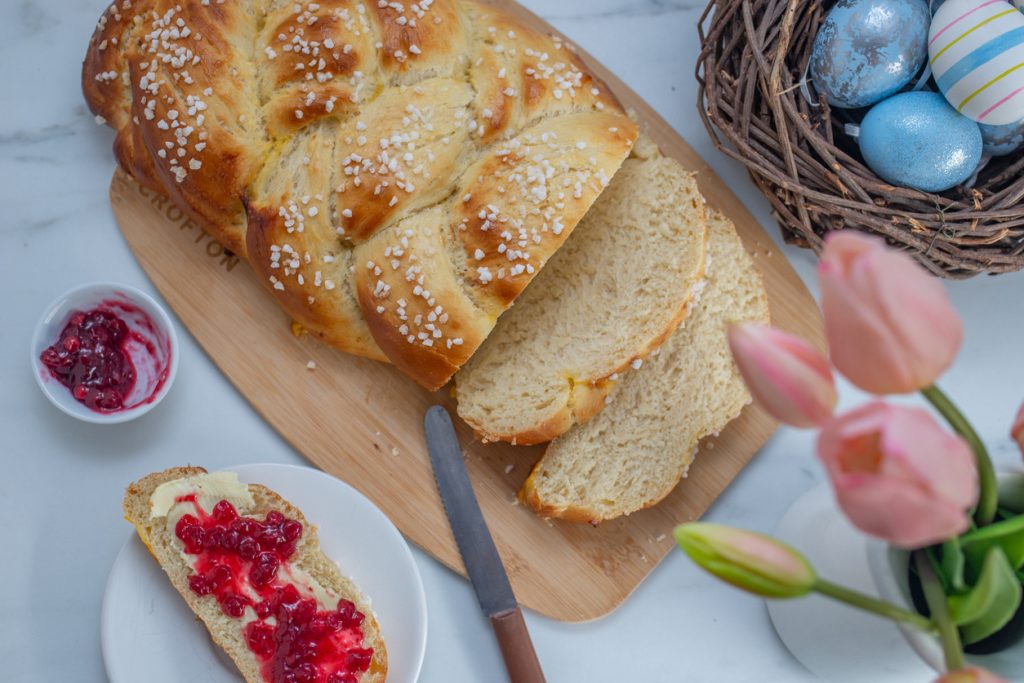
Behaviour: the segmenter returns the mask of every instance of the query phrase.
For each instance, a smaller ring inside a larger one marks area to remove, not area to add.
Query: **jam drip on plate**
[[[136,382],[136,369],[124,346],[134,334],[122,319],[109,310],[98,309],[87,312],[75,311],[56,342],[41,353],[40,359],[54,378],[70,389],[74,398],[94,411],[109,412],[120,410]]]
[[[239,515],[231,502],[220,500],[209,515],[198,505],[195,494],[181,497],[176,502],[191,502],[196,513],[182,515],[174,529],[187,554],[196,556],[189,582],[191,590],[199,596],[213,596],[226,616],[246,620],[243,632],[249,648],[261,661],[264,680],[270,683],[356,683],[360,674],[369,668],[373,653],[372,648],[363,647],[363,614],[348,599],[340,599],[335,609],[321,609],[310,588],[291,578],[290,560],[303,533],[303,524],[276,511],[269,512],[263,520]]]

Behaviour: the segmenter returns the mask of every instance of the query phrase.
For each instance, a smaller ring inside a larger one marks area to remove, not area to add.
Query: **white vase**
[[[909,582],[910,553],[904,550],[893,548],[878,540],[872,539],[867,542],[867,557],[873,581],[881,598],[913,611]],[[983,667],[1011,681],[1024,681],[1024,641],[1011,648],[995,654],[966,656],[968,663]],[[937,637],[926,634],[907,625],[897,624],[907,642],[928,665],[937,671],[944,671],[944,659],[940,643]],[[1024,486],[1024,473],[999,473],[1000,487],[1008,484]]]

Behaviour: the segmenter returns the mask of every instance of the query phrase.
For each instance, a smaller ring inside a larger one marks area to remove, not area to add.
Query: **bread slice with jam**
[[[263,485],[241,483],[233,472],[211,473],[199,467],[182,467],[151,474],[128,486],[123,503],[125,516],[190,608],[205,625],[213,641],[231,657],[248,683],[382,683],[387,677],[387,655],[380,628],[366,598],[321,550],[316,529],[296,507]]]

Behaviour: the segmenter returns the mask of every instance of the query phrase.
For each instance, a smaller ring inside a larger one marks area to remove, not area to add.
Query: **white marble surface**
[[[95,127],[79,94],[79,68],[86,41],[106,0],[4,0],[0,5],[0,207],[0,283],[8,294],[0,343],[0,432],[4,435],[0,453],[0,678],[11,682],[104,681],[98,635],[99,609],[106,573],[129,528],[120,520],[119,501],[124,484],[137,475],[190,459],[215,467],[241,461],[301,462],[300,457],[266,426],[185,333],[178,381],[165,403],[142,420],[115,428],[82,424],[57,412],[38,391],[29,370],[27,351],[31,328],[44,306],[64,289],[92,279],[116,280],[154,291],[118,234],[106,199],[112,166],[110,131]],[[526,617],[550,681],[798,681],[814,679],[792,659],[771,630],[763,603],[704,576],[679,553],[672,553],[618,611],[594,624],[568,625],[530,614]],[[528,0],[528,4],[623,77],[692,143],[775,235],[766,204],[740,168],[712,150],[695,112],[693,68],[698,47],[695,26],[704,0]],[[1024,274],[951,284],[953,295],[969,326],[964,353],[944,383],[961,401],[1003,464],[1019,463],[1019,455],[1007,436],[1009,422],[1024,393]],[[468,584],[416,550],[428,595],[431,630],[422,681],[503,681],[498,652]],[[772,529],[791,500],[821,479],[807,433],[783,429],[711,510],[709,519],[764,530]],[[812,281],[813,262],[807,253],[785,248],[803,276]],[[844,387],[846,406],[860,398]]]

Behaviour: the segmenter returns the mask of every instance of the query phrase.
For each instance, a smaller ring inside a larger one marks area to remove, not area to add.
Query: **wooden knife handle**
[[[518,607],[490,617],[504,659],[511,683],[545,683],[545,679],[534,649],[520,609]]]

